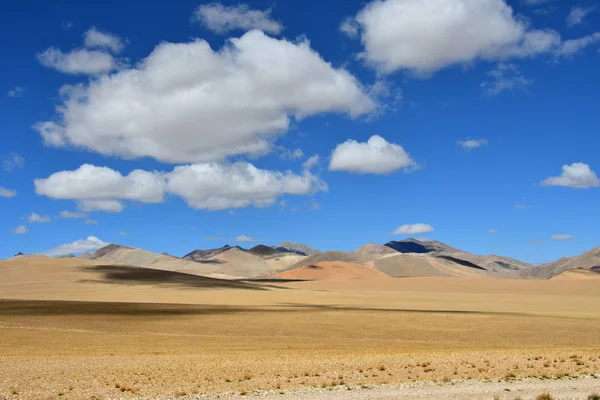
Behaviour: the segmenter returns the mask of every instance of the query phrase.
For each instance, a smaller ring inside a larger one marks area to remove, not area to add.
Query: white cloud
[[[20,86],[17,86],[7,92],[7,94],[9,97],[16,98],[21,97],[24,91],[24,88]]]
[[[434,231],[434,229],[431,225],[420,223],[415,224],[406,224],[398,227],[392,234],[395,235],[407,235],[420,234]]]
[[[355,19],[351,17],[346,17],[348,18],[345,18],[340,26],[340,31],[350,38],[354,38],[358,37],[359,31],[359,26]]]
[[[556,234],[551,236],[551,239],[556,240],[562,240],[560,241],[571,240],[575,238],[572,235],[568,234]]]
[[[490,234],[496,234],[498,233],[497,230],[493,229],[489,229],[488,232]]]
[[[106,246],[108,243],[104,242],[98,238],[94,236],[88,236],[87,239],[83,239],[77,240],[71,243],[63,244],[51,250],[46,251],[41,254],[43,254],[51,257],[69,254],[75,254],[93,251]]]
[[[13,230],[12,231],[13,233],[18,234],[27,234],[28,232],[28,230],[26,226],[25,225],[21,225],[19,226]]]
[[[242,30],[247,31],[255,29],[274,34],[279,34],[283,29],[283,25],[271,18],[271,9],[263,10],[254,10],[243,4],[232,6],[224,6],[219,3],[211,3],[202,5],[196,9],[191,20],[199,22],[211,31],[222,34],[235,30]]]
[[[60,218],[71,219],[80,219],[87,218],[87,214],[82,212],[72,212],[65,210],[66,211],[61,211],[59,215]]]
[[[562,173],[560,176],[550,177],[541,182],[542,184],[548,186],[559,186],[582,189],[600,186],[600,180],[587,164],[581,163],[574,163],[570,165],[562,165]]]
[[[129,232],[121,231],[123,232],[119,232],[119,236],[129,236],[132,234]]]
[[[532,80],[526,79],[515,64],[499,63],[495,68],[487,72],[490,80],[486,81],[481,84],[485,94],[492,96],[497,95],[504,91],[509,91],[513,92],[517,89],[525,87],[532,83]]]
[[[280,156],[282,159],[295,160],[302,158],[304,155],[303,151],[301,149],[297,148],[293,150],[288,149],[282,146],[279,147],[280,152]]]
[[[560,48],[557,52],[557,57],[571,57],[575,55],[587,47],[600,41],[600,32],[597,32],[578,39],[568,40],[563,43]]]
[[[457,142],[458,145],[463,148],[467,150],[469,150],[481,147],[487,145],[488,143],[486,139],[464,139],[466,140],[461,140]]]
[[[301,176],[288,171],[284,173],[277,171],[259,169],[247,162],[238,162],[233,164],[196,164],[177,167],[167,175],[167,189],[170,193],[182,197],[190,207],[198,209],[217,210],[231,208],[240,208],[252,205],[260,207],[273,205],[279,197],[285,194],[298,195],[306,195],[327,190],[327,185],[316,176],[307,171]]]
[[[530,207],[531,206],[520,204],[516,204],[514,207],[517,209],[526,209]]]
[[[25,159],[19,154],[14,152],[10,154],[3,160],[3,170],[9,172],[16,169],[24,168]]]
[[[119,62],[113,58],[113,56],[104,52],[95,50],[79,49],[64,53],[58,49],[51,47],[36,55],[39,62],[45,67],[55,69],[66,74],[83,75],[96,75],[110,72],[119,68]]]
[[[590,7],[586,8],[580,7],[573,7],[567,17],[566,20],[567,25],[570,27],[581,24],[587,15],[595,10],[595,7]]]
[[[119,53],[124,49],[125,45],[124,41],[118,36],[114,34],[97,30],[95,27],[91,27],[89,30],[84,33],[84,45],[89,48],[94,48],[107,49],[115,53]]]
[[[258,31],[251,31],[239,38],[230,39],[219,52],[214,52],[206,41],[198,40],[188,43],[162,43],[134,68],[121,71],[83,85],[63,87],[63,101],[58,107],[56,120],[34,124],[48,146],[85,148],[103,154],[131,158],[148,156],[164,162],[176,163],[217,161],[238,154],[264,154],[270,150],[272,139],[288,131],[292,118],[298,119],[326,112],[344,113],[355,117],[374,111],[378,106],[365,92],[357,79],[344,69],[335,69],[314,51],[306,40],[293,42],[271,38]]]
[[[488,60],[499,60],[515,57],[528,57],[550,51],[560,44],[560,36],[554,31],[531,30],[522,19],[515,17],[512,9],[502,0],[377,0],[369,3],[355,16],[355,22],[359,24],[364,51],[361,56],[381,72],[388,73],[398,70],[408,70],[417,75],[425,76],[452,65],[466,64],[479,59]]]
[[[119,172],[106,167],[98,167],[93,165],[85,164],[73,171],[63,171],[55,173],[44,179],[34,179],[35,193],[57,199],[66,199],[79,201],[78,208],[84,212],[96,211],[119,212],[123,210],[123,205],[119,200],[128,200],[146,203],[159,203],[163,201],[165,186],[164,179],[160,173],[137,170],[132,171],[129,175],[124,176]]]
[[[315,154],[307,159],[303,164],[303,168],[309,170],[311,169],[319,163],[320,156]]]
[[[329,166],[329,170],[334,171],[341,171],[354,172],[364,174],[387,174],[402,169],[410,171],[419,167],[410,157],[408,153],[398,144],[390,143],[380,136],[374,135],[365,143],[349,139],[345,142],[337,145],[332,154]]]
[[[31,223],[46,223],[51,221],[51,219],[49,216],[45,215],[41,215],[32,212],[29,216],[28,218],[28,222]]]
[[[555,0],[524,0],[523,3],[524,4],[528,6],[537,6],[554,1]]]
[[[84,222],[84,224],[97,224],[98,222],[97,220],[87,219]]]
[[[198,209],[215,210],[246,207],[251,205],[261,207],[274,204],[279,197],[286,194],[297,195],[307,195],[327,190],[327,185],[318,177],[306,170],[301,176],[290,171],[283,172],[259,169],[247,162],[238,162],[233,164],[222,164],[212,163],[177,166],[170,173],[150,172],[136,169],[124,177],[120,172],[104,167],[99,167],[86,164],[73,171],[63,171],[55,173],[45,179],[36,179],[34,183],[37,194],[57,199],[65,199],[77,201],[79,210],[87,212],[95,211],[120,212],[124,209],[123,200],[136,201],[144,203],[161,203],[166,193],[182,197],[190,207]]]
[[[15,196],[16,196],[17,192],[15,190],[11,190],[0,186],[0,197],[11,198]]]
[[[108,199],[98,199],[94,200],[85,200],[79,201],[77,205],[78,209],[84,212],[92,212],[97,211],[113,213],[119,213],[123,211],[125,207],[121,201]]]
[[[244,235],[240,235],[234,240],[237,242],[256,242],[259,241],[249,236]]]

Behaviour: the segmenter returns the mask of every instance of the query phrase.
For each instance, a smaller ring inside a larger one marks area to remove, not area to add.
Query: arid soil
[[[141,271],[131,267],[101,266],[74,260],[38,262],[33,260],[0,264],[0,399],[42,399],[167,398],[197,393],[249,392],[260,390],[322,389],[401,384],[405,382],[438,382],[446,386],[458,380],[517,382],[527,376],[548,378],[597,374],[600,370],[600,288],[595,280],[501,280],[468,278],[421,278],[351,279],[308,282],[268,283],[225,281],[160,271]]]

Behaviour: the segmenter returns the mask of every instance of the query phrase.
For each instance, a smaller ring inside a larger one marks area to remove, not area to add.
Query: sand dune
[[[280,279],[299,280],[319,280],[342,279],[358,279],[389,278],[385,274],[375,269],[367,267],[363,265],[337,261],[332,262],[321,262],[272,275],[272,278]]]

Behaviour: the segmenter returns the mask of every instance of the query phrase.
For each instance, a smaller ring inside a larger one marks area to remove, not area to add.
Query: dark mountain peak
[[[25,255],[21,252],[18,252],[18,253],[13,256],[15,257],[21,256]]]
[[[255,246],[248,250],[250,253],[258,255],[265,256],[276,254],[280,252],[275,248],[260,244],[256,246]]]
[[[415,253],[422,254],[434,252],[438,253],[443,252],[451,253],[462,252],[462,251],[447,245],[441,242],[430,240],[421,240],[413,238],[410,238],[399,241],[390,241],[384,245],[402,253]]]
[[[195,261],[204,261],[208,259],[231,249],[236,249],[242,251],[247,251],[239,246],[231,246],[227,244],[219,248],[209,249],[206,250],[202,249],[197,249],[189,253],[182,257],[183,259]]]

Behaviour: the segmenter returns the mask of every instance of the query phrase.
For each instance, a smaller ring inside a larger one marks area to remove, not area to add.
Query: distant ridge
[[[285,241],[274,247],[275,250],[293,253],[306,256],[310,256],[319,253],[319,251],[310,246],[303,244],[298,244],[287,241]]]
[[[247,251],[239,246],[233,246],[225,245],[225,246],[218,248],[204,250],[202,249],[197,249],[189,253],[182,257],[183,259],[188,260],[200,262],[208,259],[231,249],[235,248],[242,251]]]

